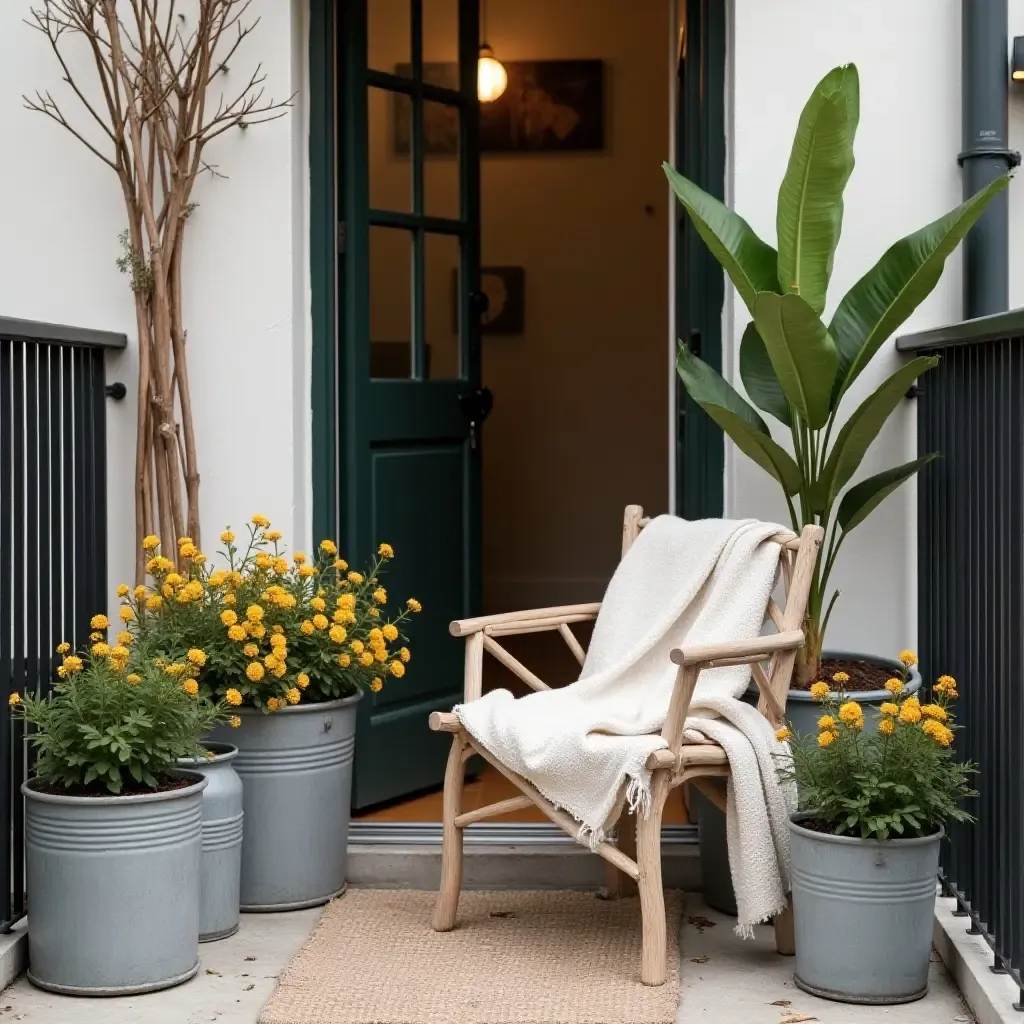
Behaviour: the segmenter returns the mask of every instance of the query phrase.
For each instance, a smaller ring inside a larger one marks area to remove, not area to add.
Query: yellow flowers
[[[96,658],[105,657],[110,654],[110,648],[105,642],[96,642],[91,648],[91,652]]]
[[[288,690],[286,694],[286,698],[289,704],[293,705],[298,704],[301,699],[301,693],[299,689],[293,687]]]
[[[775,737],[778,742],[784,742],[790,739],[792,735],[791,730],[787,727],[782,727],[776,731]]]
[[[300,630],[302,634],[308,636],[313,634],[315,630],[312,620],[303,620],[300,626]]]
[[[884,688],[895,696],[899,696],[903,691],[903,681],[896,677],[890,677],[886,682]]]
[[[339,611],[348,612],[354,611],[356,604],[356,600],[355,595],[348,593],[338,596],[336,604]]]
[[[956,687],[956,681],[953,676],[945,675],[941,675],[936,682],[933,688],[934,692],[944,695],[947,700],[954,700],[959,696]]]
[[[357,654],[361,654],[364,650],[364,645],[361,640],[356,639],[351,642],[350,647],[353,652]]]
[[[194,697],[198,696],[199,687],[197,681],[191,678],[186,678],[182,684],[182,688],[187,695]]]
[[[392,676],[399,678],[403,677],[406,671],[405,664],[399,660],[389,662],[388,670]]]
[[[338,666],[345,669],[351,666],[351,656],[346,653],[338,656],[336,660]]]
[[[228,725],[232,728],[239,728],[241,725],[241,718],[236,715],[232,715],[228,720]]]
[[[399,633],[397,628],[391,623],[386,623],[381,630],[383,636],[388,642],[392,642],[398,638]]]
[[[839,711],[839,715],[840,721],[854,729],[861,729],[863,726],[863,711],[860,705],[855,701],[848,701],[840,706]]]
[[[829,687],[827,683],[820,681],[814,683],[810,688],[810,694],[813,699],[819,701],[825,698],[829,692]]]
[[[879,722],[878,726],[879,732],[885,735],[889,735],[893,733],[895,728],[894,721],[890,718],[885,718]]]
[[[849,681],[849,676],[846,672],[840,671],[833,674],[832,679],[841,686]]]
[[[320,543],[319,547],[321,552],[328,556],[332,557],[336,555],[338,550],[336,544],[332,541],[328,539],[324,539]]]
[[[416,598],[409,598],[406,603],[409,610],[414,613],[419,613],[422,609],[422,605]]]
[[[246,611],[246,619],[251,623],[256,624],[261,622],[264,617],[264,610],[260,605],[254,604],[248,607]]]
[[[195,545],[191,540],[186,540],[185,543],[180,544],[179,549],[179,554],[182,558],[189,559],[193,558],[196,554],[198,550]]]
[[[81,671],[83,668],[83,663],[81,658],[73,654],[65,657],[63,661],[62,666],[67,674]]]
[[[304,552],[298,551],[293,556],[293,560],[296,566],[300,566],[306,563],[307,557]]]
[[[282,536],[281,531],[274,529],[276,530],[267,530],[265,533],[265,539],[271,542],[276,542],[280,540]]]
[[[56,648],[56,653],[63,655],[69,652],[71,648],[69,643],[65,642],[61,642]]]
[[[227,704],[231,706],[240,706],[243,700],[242,695],[238,689],[234,688],[230,688],[225,691],[224,698]]]
[[[387,601],[387,593],[385,587],[377,587],[372,594],[373,600],[380,604],[385,604]]]
[[[118,597],[122,598],[127,597],[130,591],[127,584],[122,584],[118,586],[116,593]]]
[[[266,702],[267,709],[271,712],[276,712],[283,706],[283,702],[279,698],[273,697],[269,697]]]
[[[296,678],[296,684],[300,690],[304,690],[309,684],[309,678],[307,674],[303,672],[299,672]]]
[[[364,577],[358,571],[350,571],[347,575],[348,581],[354,585],[361,585],[364,581]]]
[[[152,575],[159,575],[167,573],[172,569],[173,564],[170,560],[163,556],[155,556],[147,562],[146,569]]]
[[[270,523],[269,519],[265,516],[257,513],[251,516],[251,523],[256,527],[265,529],[265,528],[269,527]]]
[[[339,644],[344,642],[347,638],[347,632],[343,626],[335,624],[329,629],[329,636],[332,641]]]
[[[225,626],[230,627],[236,624],[238,620],[237,613],[232,609],[228,608],[221,612],[220,617],[221,623]]]
[[[248,679],[253,682],[258,682],[264,678],[265,673],[264,666],[257,661],[252,661],[247,666],[245,671]]]
[[[821,748],[825,748],[831,745],[837,738],[837,733],[830,731],[819,733],[817,740],[818,744]]]
[[[934,719],[926,719],[921,727],[923,732],[932,738],[941,746],[945,747],[951,745],[953,738],[953,732],[945,725]]]
[[[127,646],[132,643],[134,638],[132,633],[126,631],[122,631],[117,634],[116,638],[118,645]]]
[[[315,576],[317,571],[314,565],[308,565],[303,565],[298,568],[298,573],[300,577],[305,578]]]
[[[835,730],[837,725],[836,719],[830,715],[824,715],[817,720],[817,725],[820,730]]]
[[[900,722],[907,724],[915,724],[921,721],[922,715],[919,703],[915,698],[911,697],[906,699],[900,709],[898,717]]]
[[[310,607],[317,612],[324,612],[326,608],[326,601],[321,597],[318,596],[311,599],[309,602]]]
[[[411,653],[408,647],[403,647],[399,651],[399,657],[402,662],[408,663],[411,659]]]
[[[233,544],[235,538],[235,534],[230,529],[226,529],[221,533],[219,538],[221,542],[228,545]]]
[[[238,624],[234,624],[229,627],[227,631],[227,635],[229,639],[235,642],[241,642],[246,640],[248,634],[244,627]]]
[[[948,715],[945,709],[941,705],[935,704],[925,704],[920,707],[922,715],[926,718],[932,719],[940,722],[944,722],[948,719]]]
[[[143,538],[142,545],[143,550],[148,551],[152,551],[159,547],[160,542],[158,536],[150,534]]]
[[[251,643],[247,643],[243,648],[243,652],[244,656],[251,659],[257,657],[259,653],[258,645]]]
[[[368,651],[363,651],[358,657],[358,663],[363,667],[368,667],[374,663],[374,656],[372,652]]]
[[[19,693],[14,692],[9,695],[8,702],[8,706],[12,708],[23,702]]]
[[[188,661],[199,667],[205,666],[208,656],[202,649],[196,648],[190,648],[186,656]]]
[[[899,706],[892,702],[885,702],[880,705],[879,711],[882,715],[896,717],[899,713]]]
[[[908,668],[917,664],[918,660],[916,653],[908,649],[905,649],[899,653],[898,658],[901,663]]]
[[[163,603],[163,598],[159,595],[152,595],[146,599],[146,607],[148,611],[154,612],[159,610]]]
[[[343,559],[338,558],[333,563],[333,568],[338,572],[345,572],[348,568],[348,563]]]
[[[383,680],[379,677],[374,677],[371,681],[369,685],[372,692],[380,692],[383,687]]]
[[[93,630],[105,630],[109,628],[110,623],[107,617],[102,614],[96,614],[90,620],[90,628]]]
[[[378,554],[381,558],[390,559],[394,557],[394,549],[390,544],[384,543],[380,543],[378,550]]]
[[[321,630],[327,629],[329,625],[329,621],[325,615],[317,613],[319,614],[314,615],[312,619],[312,623],[315,628]]]

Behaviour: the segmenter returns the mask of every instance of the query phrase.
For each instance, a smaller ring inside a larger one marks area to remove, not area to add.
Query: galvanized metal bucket
[[[881,1005],[909,1002],[922,998],[927,991],[941,831],[924,838],[878,841],[820,833],[801,826],[813,813],[795,815],[790,822],[792,854],[792,891],[794,911],[796,954],[795,982],[801,989],[823,998],[852,1003]]]
[[[215,756],[207,759],[179,759],[180,766],[199,772],[209,781],[203,795],[199,942],[207,942],[226,938],[238,931],[239,921],[241,862],[243,834],[243,786],[232,764],[239,752],[232,744],[211,742],[203,745]]]
[[[26,802],[25,834],[29,917],[29,981],[43,989],[67,995],[104,996],[144,993],[174,986],[194,976],[198,969],[199,895],[201,852],[202,799],[207,780],[195,772],[179,772],[192,784],[177,790],[125,796],[83,797],[44,792],[35,779],[21,786]]]
[[[268,715],[250,707],[237,709],[242,721],[240,728],[218,727],[211,739],[234,743],[240,751],[233,764],[243,783],[244,815],[241,878],[241,911],[246,912],[285,911],[320,905],[343,892],[346,884],[347,848],[357,704],[362,694],[336,701],[290,706]]]

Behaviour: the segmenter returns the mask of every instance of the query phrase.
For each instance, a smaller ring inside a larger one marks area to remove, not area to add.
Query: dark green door
[[[359,809],[441,783],[448,743],[426,727],[429,711],[449,708],[461,698],[463,650],[447,632],[448,621],[478,612],[480,587],[479,440],[489,394],[479,391],[479,177],[476,66],[479,43],[476,0],[343,0],[340,6],[340,271],[339,506],[347,550],[367,557],[385,540],[397,553],[385,585],[394,598],[416,597],[424,608],[407,629],[413,654],[407,675],[362,701],[356,751],[354,806]]]

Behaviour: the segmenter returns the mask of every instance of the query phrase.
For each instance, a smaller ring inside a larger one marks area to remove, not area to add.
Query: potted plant
[[[63,656],[54,690],[44,697],[14,693],[9,697],[10,708],[30,725],[29,738],[36,751],[35,776],[24,784],[30,980],[44,989],[71,995],[118,995],[145,992],[172,986],[193,977],[198,968],[200,838],[204,777],[176,766],[177,758],[204,755],[197,738],[225,716],[225,709],[201,696],[192,672],[175,677],[150,666],[128,667],[131,635],[123,631],[112,646],[105,638],[109,625],[104,614],[92,618],[93,640],[90,651],[74,655],[64,643],[57,650]]]
[[[831,652],[822,665],[824,637],[838,593],[828,583],[844,540],[882,501],[935,456],[929,454],[850,485],[870,445],[917,378],[937,363],[935,356],[911,359],[854,407],[848,397],[854,383],[884,343],[932,291],[948,257],[1009,179],[1002,177],[947,214],[893,244],[840,301],[828,324],[821,318],[843,219],[843,193],[854,166],[853,144],[859,117],[859,81],[855,66],[835,67],[818,83],[801,114],[777,203],[777,250],[757,236],[744,219],[665,164],[665,173],[698,234],[729,276],[752,319],[742,334],[738,371],[747,399],[683,345],[676,366],[688,395],[726,432],[738,448],[776,480],[782,490],[795,533],[811,522],[827,529],[812,585],[804,628],[806,643],[800,652],[790,696],[841,671],[843,689],[876,706],[885,699],[884,682],[899,666],[866,653]],[[774,417],[789,434],[789,447],[775,440],[761,413]]]
[[[880,1004],[908,1002],[922,997],[927,989],[939,848],[945,820],[972,820],[960,807],[961,800],[974,794],[968,783],[975,766],[957,760],[951,745],[955,728],[952,703],[958,695],[953,677],[941,676],[932,688],[932,703],[904,691],[905,672],[888,683],[889,693],[876,731],[865,734],[862,704],[820,682],[812,688],[820,711],[816,734],[791,737],[791,758],[780,766],[780,774],[799,785],[801,811],[791,818],[792,888],[795,928],[797,986],[816,995],[846,1002]],[[908,669],[914,660],[911,652],[903,652]],[[778,737],[790,740],[790,729],[782,729]]]
[[[242,911],[281,911],[323,904],[344,890],[357,703],[364,690],[379,691],[387,680],[401,680],[411,656],[400,631],[401,623],[421,606],[411,598],[396,616],[387,617],[388,595],[379,578],[394,550],[382,543],[368,572],[352,570],[329,539],[321,542],[314,558],[299,552],[286,558],[279,534],[264,516],[254,514],[241,544],[229,528],[221,534],[223,564],[215,569],[189,537],[180,538],[175,562],[161,554],[157,537],[147,537],[147,569],[155,584],[123,596],[137,657],[170,673],[193,660],[200,661],[200,693],[233,709],[233,719],[209,737],[239,747],[233,765],[243,783],[244,814],[240,894]]]

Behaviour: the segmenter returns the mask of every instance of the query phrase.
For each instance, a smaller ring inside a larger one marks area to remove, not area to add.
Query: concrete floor
[[[676,1024],[783,1024],[788,1017],[825,1024],[973,1024],[974,1020],[938,957],[933,953],[929,994],[919,1002],[889,1007],[856,1006],[823,1000],[801,992],[792,980],[793,958],[780,956],[775,952],[772,928],[759,928],[756,939],[743,942],[732,933],[734,921],[704,906],[698,895],[687,896],[681,938],[683,995]],[[703,925],[702,929],[689,922],[692,917]]]
[[[732,932],[733,920],[708,909],[696,895],[687,897],[681,938],[683,993],[677,1024],[788,1024],[811,1020],[826,1024],[973,1024],[974,1020],[938,958],[934,956],[930,993],[920,1002],[889,1008],[853,1006],[821,1000],[798,991],[792,980],[793,960],[776,955],[771,927],[761,928],[755,941],[740,941]],[[108,1000],[57,997],[33,988],[24,977],[0,995],[0,1024],[15,1021],[58,1024],[256,1024],[260,1010],[273,989],[280,972],[314,928],[320,909],[287,914],[242,916],[241,931],[229,940],[200,946],[202,964],[198,976],[189,983],[161,993]]]
[[[290,913],[254,915],[242,914],[240,931],[230,939],[200,945],[201,970],[193,980],[175,988],[143,996],[96,999],[59,997],[34,988],[23,976],[0,995],[0,1024],[18,1020],[40,1024],[206,1024],[256,1024],[260,1010],[275,987],[280,972],[309,935],[321,914],[321,908]]]

